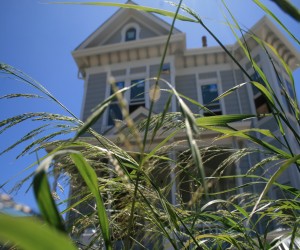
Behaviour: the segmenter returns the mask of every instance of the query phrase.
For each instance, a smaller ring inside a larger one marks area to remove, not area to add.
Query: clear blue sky
[[[46,4],[51,1],[37,0],[0,0],[0,61],[11,65],[25,72],[41,83],[79,117],[81,107],[84,81],[77,79],[77,69],[70,52],[117,10],[117,8]],[[218,35],[225,44],[234,43],[235,39],[222,22],[223,18],[220,0],[187,0],[183,2],[195,10],[203,19]],[[35,111],[47,111],[55,113],[62,113],[61,109],[47,101],[41,100],[24,100],[19,101],[13,100],[0,100],[0,121],[13,115]],[[35,156],[28,155],[16,161],[15,157],[25,145],[24,144],[7,154],[1,156],[0,173],[0,184],[10,178],[35,161]],[[230,7],[240,23],[249,28],[261,18],[263,14],[250,0],[228,0]],[[206,34],[199,25],[180,22],[176,22],[176,27],[187,33],[187,47],[199,47],[201,43],[201,36]],[[22,136],[29,132],[32,127],[31,123],[27,123],[0,135],[0,152],[9,145],[15,142]],[[0,77],[0,96],[10,93],[17,93],[21,92],[30,93],[31,89],[16,81]],[[300,39],[300,25],[279,11],[277,7],[268,0],[264,1],[278,15],[295,35]],[[137,4],[163,8],[172,9],[169,4],[159,0],[137,0]],[[35,207],[31,192],[25,195],[23,190],[15,197],[16,201]],[[299,68],[295,74],[297,86],[299,90],[300,73]],[[15,182],[23,176],[22,175],[4,187],[7,192]],[[212,46],[217,44],[209,37],[207,45]],[[294,0],[293,3],[300,9],[300,0]],[[116,2],[125,3],[121,0]]]

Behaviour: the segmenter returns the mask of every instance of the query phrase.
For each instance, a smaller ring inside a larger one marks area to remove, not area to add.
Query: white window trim
[[[130,66],[128,66],[128,63],[121,63],[110,65],[110,69],[106,66],[98,66],[87,69],[87,75],[94,74],[103,73],[103,72],[107,73],[106,83],[105,98],[106,100],[110,95],[110,88],[109,77],[113,77],[116,82],[120,81],[124,81],[126,86],[127,81],[131,84],[131,80],[138,79],[145,79],[145,108],[149,109],[150,105],[149,94],[149,89],[150,85],[149,81],[150,75],[150,66],[158,64],[159,65],[161,59],[159,56],[154,58],[147,59],[140,61],[142,60],[137,60],[130,62]],[[175,85],[175,75],[174,56],[167,56],[164,63],[170,63],[171,67],[171,82],[174,87]],[[103,118],[101,123],[102,127],[102,132],[112,127],[107,125],[108,121],[108,108],[103,115]],[[142,65],[146,67],[145,72],[133,74],[130,74],[130,68],[138,67]],[[113,76],[112,71],[117,70],[122,70],[124,69],[126,70],[125,74],[118,76]],[[124,97],[126,98],[126,102],[130,97],[130,91],[126,91]],[[173,102],[173,107],[176,106],[176,101],[175,104]]]
[[[126,75],[114,77],[111,74],[111,72],[109,72],[109,76],[107,80],[107,86],[105,96],[107,99],[110,95],[111,87],[110,78],[112,77],[115,83],[116,82],[124,82],[124,88],[129,87],[131,86],[131,82],[132,80],[143,79],[145,80],[145,107],[148,108],[149,103],[147,100],[147,94],[149,90],[149,87],[147,83],[147,71],[144,73],[130,74],[130,68],[126,68]],[[111,125],[108,125],[108,112],[109,108],[108,107],[104,115],[105,119],[103,119],[103,127],[106,128],[111,127]],[[128,108],[129,108],[131,91],[129,90],[124,93],[124,99],[126,100]]]
[[[206,85],[213,84],[217,84],[218,94],[223,93],[222,86],[221,87],[219,72],[217,72],[217,77],[213,78],[201,79],[200,80],[198,74],[196,75],[197,83],[197,92],[198,102],[201,104],[203,104],[203,100],[201,86]],[[223,116],[225,113],[225,104],[223,99],[221,99],[219,100],[220,104],[220,108]],[[200,113],[203,114],[203,110],[201,110]]]
[[[136,30],[136,39],[132,41],[134,41],[139,40],[140,38],[140,33],[141,29],[139,25],[137,23],[131,22],[127,24],[123,27],[121,32],[122,42],[126,42],[126,33],[128,29],[133,28]]]

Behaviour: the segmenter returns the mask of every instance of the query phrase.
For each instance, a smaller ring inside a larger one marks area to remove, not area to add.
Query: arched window
[[[137,32],[135,28],[130,28],[128,29],[127,30],[125,36],[125,41],[131,41],[136,40],[136,38]]]

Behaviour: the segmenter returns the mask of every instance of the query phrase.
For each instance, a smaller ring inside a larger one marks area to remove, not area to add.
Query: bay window
[[[145,80],[143,79],[135,79],[131,80],[119,81],[115,83],[117,90],[123,89],[122,88],[131,86],[130,90],[124,93],[123,96],[128,102],[129,103],[128,105],[129,113],[131,113],[141,106],[145,108]],[[114,120],[122,120],[123,116],[118,102],[117,98],[114,98],[111,102],[108,109],[107,124],[107,126],[111,126],[114,125]],[[112,86],[110,86],[110,95],[114,94]]]

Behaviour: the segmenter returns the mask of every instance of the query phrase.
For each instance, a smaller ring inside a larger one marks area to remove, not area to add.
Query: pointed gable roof
[[[153,37],[167,35],[171,29],[171,25],[155,15],[150,13],[128,8],[120,8],[108,19],[89,36],[74,50],[79,50],[99,46],[107,44],[106,42],[117,33],[127,24],[125,23],[130,23],[134,22],[141,26],[143,29],[147,29],[148,33]],[[181,31],[174,27],[173,34],[182,33]],[[138,5],[130,0],[125,4]],[[118,41],[121,42],[121,39]]]

